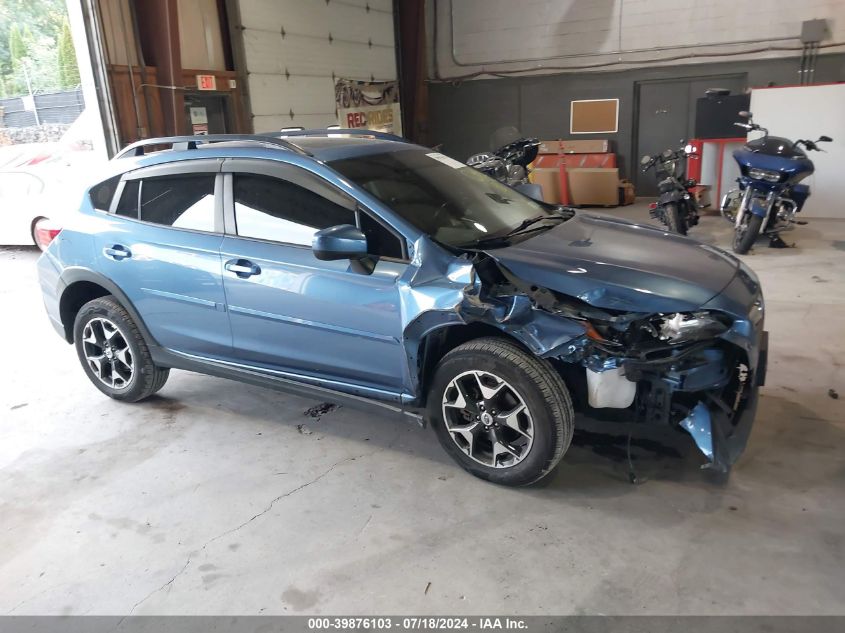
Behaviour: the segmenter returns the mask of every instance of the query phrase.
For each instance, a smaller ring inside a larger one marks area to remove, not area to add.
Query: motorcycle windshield
[[[790,140],[782,137],[768,136],[748,141],[745,147],[750,151],[763,154],[777,156],[784,158],[805,158],[806,154],[800,147],[794,146]]]

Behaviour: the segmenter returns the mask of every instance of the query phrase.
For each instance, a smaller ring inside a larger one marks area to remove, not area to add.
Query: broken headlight
[[[668,314],[652,321],[656,327],[658,334],[658,338],[671,344],[684,342],[704,340],[716,337],[729,329],[730,321],[722,315],[713,312],[699,311],[700,312]]]

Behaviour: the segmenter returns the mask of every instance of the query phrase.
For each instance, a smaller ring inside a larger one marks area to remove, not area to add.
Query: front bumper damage
[[[756,280],[741,272],[723,293],[703,307],[728,314],[734,322],[729,330],[711,338],[673,347],[641,333],[643,322],[656,316],[654,311],[631,312],[595,306],[591,296],[570,296],[521,280],[506,267],[481,251],[449,262],[440,271],[430,254],[415,258],[421,265],[403,287],[404,342],[409,360],[409,385],[422,384],[428,334],[456,325],[479,323],[494,327],[517,340],[538,356],[552,361],[563,373],[577,406],[586,414],[601,417],[612,406],[617,420],[681,428],[688,432],[707,461],[705,467],[726,473],[744,450],[756,412],[759,388],[765,377],[767,334],[763,331],[762,300]],[[413,407],[421,405],[421,393],[409,393],[405,403]],[[615,300],[609,291],[599,293],[605,302]]]
[[[763,331],[760,336],[755,373],[741,403],[741,409],[735,411],[716,404],[709,405],[704,401],[699,401],[690,413],[678,423],[693,437],[698,447],[708,460],[707,466],[721,472],[726,472],[739,457],[745,449],[755,417],[759,396],[759,387],[764,385],[767,366],[768,348],[768,333]]]

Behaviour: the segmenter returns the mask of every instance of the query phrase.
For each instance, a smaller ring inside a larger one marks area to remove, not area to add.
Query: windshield
[[[503,236],[532,220],[539,222],[545,218],[562,219],[561,213],[551,206],[539,203],[464,164],[430,150],[415,148],[328,162],[332,168],[373,195],[410,223],[439,242],[452,246],[470,246],[480,241]]]

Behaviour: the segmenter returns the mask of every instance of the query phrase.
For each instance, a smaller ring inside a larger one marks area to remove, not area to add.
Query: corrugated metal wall
[[[75,122],[84,109],[84,101],[83,94],[81,89],[49,93],[35,94],[34,103],[38,113],[37,121],[43,124],[59,123],[64,124],[70,124]],[[36,116],[33,111],[25,109],[23,99],[19,97],[4,99],[0,99],[0,109],[3,113],[0,117],[0,127],[15,128],[32,126],[36,125]]]
[[[244,53],[254,130],[258,132],[279,129],[286,126],[323,127],[336,122],[334,87],[334,77],[368,80],[396,80],[392,0],[240,0],[239,9],[243,33]]]

